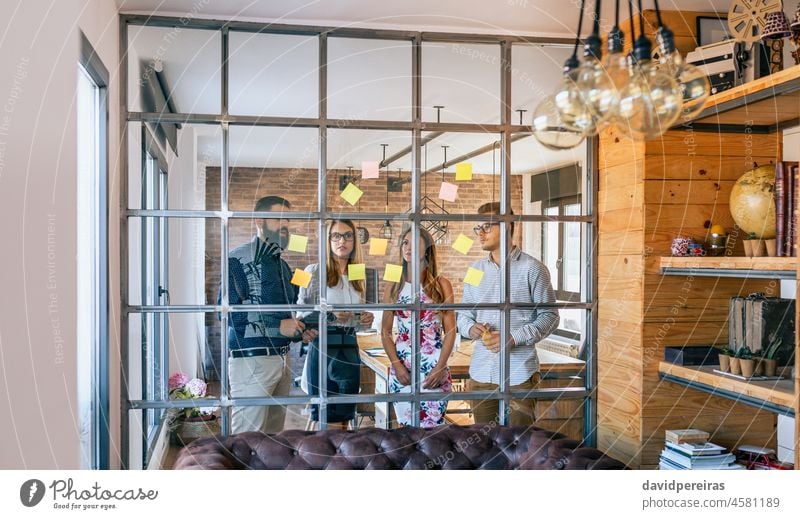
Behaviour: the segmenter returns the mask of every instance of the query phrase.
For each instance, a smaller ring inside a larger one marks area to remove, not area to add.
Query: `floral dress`
[[[422,310],[420,314],[420,385],[437,364],[439,359],[443,343],[443,333],[442,324],[435,311],[431,310]],[[398,335],[396,341],[396,347],[398,356],[410,373],[412,354],[412,349],[410,333],[411,323],[411,311],[397,310],[396,314],[398,323]],[[420,426],[426,428],[433,427],[443,424],[447,405],[447,401],[420,401]],[[394,407],[399,423],[410,426],[412,422],[412,404],[408,402],[396,402]],[[411,393],[411,387],[402,385],[397,379],[393,367],[390,373],[389,388],[390,392],[398,393]],[[422,389],[423,392],[439,391],[444,392],[452,392],[452,379],[448,368],[447,377],[438,388]],[[411,285],[406,283],[398,298],[397,304],[408,304],[412,303],[411,292]],[[421,303],[432,303],[431,299],[423,292],[421,296]]]

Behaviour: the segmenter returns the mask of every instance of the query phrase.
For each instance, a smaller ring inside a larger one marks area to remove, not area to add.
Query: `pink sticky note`
[[[451,202],[454,202],[457,196],[458,186],[447,182],[442,182],[440,189],[439,196],[440,199]]]
[[[362,178],[367,179],[375,179],[379,178],[379,162],[375,161],[362,161]]]

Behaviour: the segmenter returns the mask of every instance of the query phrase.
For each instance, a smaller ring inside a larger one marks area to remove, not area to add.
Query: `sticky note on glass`
[[[348,280],[351,281],[366,280],[365,264],[348,264]]]
[[[439,194],[439,198],[446,201],[453,202],[455,201],[457,195],[458,187],[457,185],[446,182],[442,182]]]
[[[459,234],[459,235],[452,245],[452,248],[461,253],[466,255],[468,253],[474,242],[474,241],[463,234]]]
[[[388,239],[378,238],[372,238],[370,241],[370,245],[369,254],[372,255],[381,256],[385,255],[388,245]]]
[[[350,205],[355,206],[363,194],[363,192],[357,186],[352,183],[349,183],[340,195],[343,199],[349,203]]]
[[[395,283],[399,283],[401,279],[402,275],[402,266],[394,264],[387,264],[386,263],[383,280]]]
[[[484,273],[483,271],[470,267],[469,267],[463,282],[476,287],[479,286],[482,280]]]
[[[467,181],[472,180],[472,163],[460,163],[456,165],[456,172],[455,181]]]
[[[303,270],[299,269],[295,269],[294,274],[290,282],[295,285],[299,286],[303,288],[307,288],[311,280],[312,274]]]
[[[308,240],[308,237],[300,235],[291,234],[289,240],[286,250],[295,252],[304,253],[306,252]]]
[[[375,179],[379,178],[379,162],[375,161],[363,161],[362,164],[362,178],[367,179]]]

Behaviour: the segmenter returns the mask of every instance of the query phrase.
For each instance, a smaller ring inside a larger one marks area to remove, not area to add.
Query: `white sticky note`
[[[378,238],[371,238],[370,243],[369,255],[381,256],[385,255],[388,245],[388,239]]]
[[[460,163],[456,165],[456,172],[455,181],[467,181],[472,180],[472,163]]]
[[[457,196],[458,186],[447,182],[442,182],[440,189],[439,196],[440,199],[451,202],[455,202]]]
[[[365,264],[348,264],[348,280],[351,281],[366,280]]]
[[[311,273],[301,269],[295,269],[294,274],[290,282],[295,285],[299,286],[303,288],[308,288],[312,275]]]
[[[452,248],[464,255],[468,253],[474,242],[474,241],[463,234],[459,234],[459,235],[452,245]]]
[[[484,274],[484,272],[478,269],[472,268],[474,267],[469,267],[465,276],[464,281],[466,283],[476,287],[480,285]]]
[[[379,161],[363,161],[362,164],[362,178],[367,179],[375,179],[379,178]]]
[[[300,235],[291,234],[289,240],[286,250],[301,253],[305,253],[307,249],[308,237]]]
[[[402,275],[402,266],[394,264],[386,264],[385,269],[383,280],[395,283],[399,283],[401,279]]]
[[[340,195],[343,199],[349,203],[350,205],[355,206],[363,194],[363,193],[355,184],[349,183]]]

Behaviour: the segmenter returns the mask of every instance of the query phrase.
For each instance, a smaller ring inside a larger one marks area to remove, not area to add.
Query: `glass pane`
[[[143,137],[142,126],[139,122],[128,123],[129,155],[128,161],[129,198],[128,202],[131,209],[156,208],[155,200],[162,199],[157,208],[179,210],[218,210],[221,206],[219,171],[221,165],[222,131],[219,125],[183,124],[177,131],[177,140],[174,148],[168,141],[159,139],[158,126],[145,124],[146,132]],[[158,169],[165,174],[166,185],[162,186],[148,176]],[[141,175],[143,157],[145,162],[145,174]]]
[[[229,63],[230,71],[229,100],[229,112],[236,115],[314,117],[318,116],[318,71],[319,67],[318,54],[319,41],[317,37],[239,32],[231,31],[229,38]]]
[[[512,44],[512,81],[511,104],[512,110],[525,110],[522,124],[529,125],[535,108],[543,98],[555,92],[557,85],[561,79],[563,64],[572,52],[572,47],[567,45]],[[511,115],[513,124],[519,124],[519,116],[516,112]]]
[[[319,130],[311,128],[294,128],[231,126],[229,134],[229,165],[228,204],[231,211],[254,211],[257,200],[266,196],[280,196],[291,202],[291,212],[317,211],[317,197],[319,153]]]
[[[130,25],[128,31],[128,111],[136,112],[216,114],[220,112],[221,80],[221,34],[217,31],[180,28],[137,26]]]
[[[412,71],[411,67],[412,49],[411,43],[406,41],[341,38],[328,38],[328,116],[334,119],[357,120],[410,120],[412,115]]]
[[[585,294],[586,280],[582,277],[585,271],[588,252],[583,251],[586,247],[585,233],[587,224],[576,222],[524,222],[522,226],[523,250],[531,256],[545,264],[550,272],[551,282],[558,300],[576,302],[586,301]],[[559,213],[558,208],[545,208],[546,214]]]
[[[327,147],[328,151],[327,191],[328,211],[392,213],[400,213],[408,211],[410,207],[411,184],[410,180],[412,136],[410,132],[365,130],[330,129],[328,133]],[[382,144],[386,144],[386,166],[381,165],[384,155]],[[363,178],[372,174],[378,178]],[[369,169],[361,171],[365,167],[374,169],[371,174]],[[358,191],[348,187],[351,183]],[[351,192],[355,193],[355,198],[349,196]]]
[[[422,117],[424,121],[437,121],[437,111],[434,107],[438,105],[444,107],[441,111],[441,122],[452,123],[480,123],[495,124],[500,123],[501,107],[501,94],[500,89],[501,75],[500,44],[424,43],[422,50]]]
[[[130,217],[128,223],[129,305],[193,305],[216,304],[220,281],[219,260],[220,256],[219,235],[220,224],[218,220],[197,218],[174,218]]]

